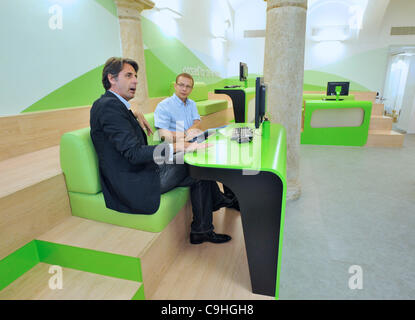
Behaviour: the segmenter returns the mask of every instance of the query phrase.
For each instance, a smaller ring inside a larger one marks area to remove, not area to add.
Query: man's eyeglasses
[[[184,89],[189,90],[193,88],[192,86],[186,85],[182,83],[177,83],[177,85],[181,88],[186,88]]]

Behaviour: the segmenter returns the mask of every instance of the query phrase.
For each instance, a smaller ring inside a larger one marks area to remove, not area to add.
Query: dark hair
[[[178,79],[181,77],[184,77],[192,80],[192,86],[194,86],[194,80],[192,76],[190,74],[186,73],[183,73],[179,74],[176,78],[176,83],[178,83]]]
[[[117,78],[119,74],[123,68],[124,64],[130,64],[134,69],[136,73],[138,70],[138,66],[137,62],[131,59],[114,57],[112,57],[107,60],[103,69],[102,78],[102,82],[105,89],[106,90],[110,89],[111,85],[111,84],[108,79],[108,75],[110,74]]]

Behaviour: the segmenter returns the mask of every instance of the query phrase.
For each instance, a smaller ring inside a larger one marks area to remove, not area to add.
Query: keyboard
[[[238,142],[239,143],[244,143],[252,141],[253,137],[253,129],[252,129],[248,127],[237,127],[239,128],[234,128],[232,132],[231,140],[234,140]]]

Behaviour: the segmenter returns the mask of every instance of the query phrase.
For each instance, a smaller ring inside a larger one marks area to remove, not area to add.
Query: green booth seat
[[[203,82],[195,82],[192,92],[189,96],[191,100],[195,101],[198,111],[199,115],[204,116],[220,111],[224,110],[228,108],[228,104],[227,100],[209,100],[208,95],[208,89],[207,85]],[[172,82],[170,86],[170,93],[171,95],[175,92],[174,87],[175,82]]]
[[[189,187],[179,187],[161,195],[160,207],[154,214],[150,215],[131,214],[118,212],[107,208],[104,200],[99,177],[98,159],[90,135],[90,127],[63,134],[60,144],[60,157],[61,167],[65,177],[72,213],[72,215],[88,219],[150,232],[161,232],[185,205],[189,198]],[[144,115],[155,132],[153,114]],[[158,139],[149,138],[149,144],[154,144],[158,143]]]

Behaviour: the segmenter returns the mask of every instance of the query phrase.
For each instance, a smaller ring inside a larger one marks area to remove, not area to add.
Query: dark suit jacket
[[[160,202],[160,184],[159,169],[153,158],[153,152],[156,146],[148,146],[146,135],[130,110],[112,93],[108,91],[93,103],[90,113],[91,136],[99,161],[99,167],[101,184],[106,206],[111,209],[122,212],[140,214],[152,214],[158,210]]]

